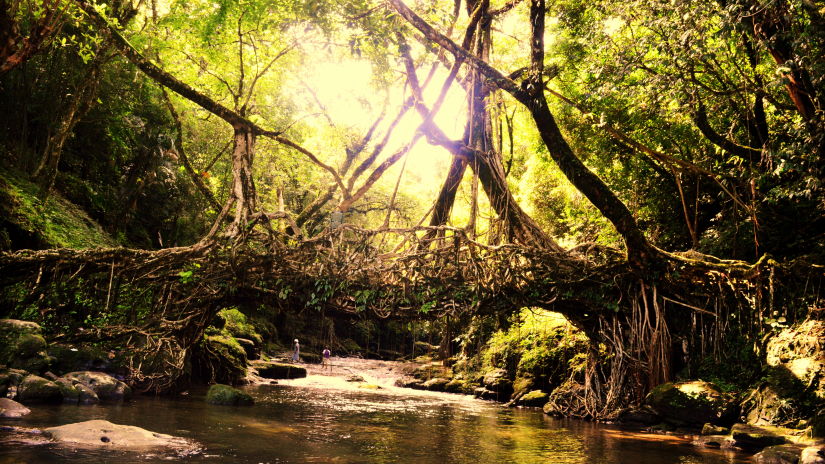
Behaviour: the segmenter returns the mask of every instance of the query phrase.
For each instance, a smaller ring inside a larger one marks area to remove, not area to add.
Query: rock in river
[[[271,379],[287,379],[302,378],[307,376],[306,368],[292,364],[267,361],[252,361],[251,365],[257,372],[260,377]]]
[[[253,398],[249,395],[228,385],[218,384],[214,384],[208,390],[206,399],[209,404],[222,405],[250,405],[254,404]]]
[[[102,401],[109,401],[118,402],[128,400],[131,396],[132,392],[130,387],[123,382],[103,372],[87,371],[80,371],[66,374],[62,378],[66,379],[74,384],[80,383],[90,388],[98,397]]]
[[[26,415],[30,413],[30,409],[19,403],[10,399],[6,398],[0,398],[0,418],[18,418]]]
[[[182,448],[192,448],[192,443],[186,439],[153,432],[134,426],[116,424],[103,420],[91,420],[88,421],[43,429],[44,433],[56,441],[65,444],[101,448],[129,450],[138,450],[161,447]]]
[[[686,381],[688,382],[666,383],[658,386],[649,393],[645,401],[659,415],[666,421],[678,426],[686,425],[701,426],[706,423],[715,423],[724,422],[730,417],[734,407],[732,400],[711,383],[700,381]]]
[[[62,393],[59,387],[56,383],[42,377],[34,375],[27,375],[22,380],[17,391],[16,399],[23,403],[49,403],[62,401],[63,397]]]

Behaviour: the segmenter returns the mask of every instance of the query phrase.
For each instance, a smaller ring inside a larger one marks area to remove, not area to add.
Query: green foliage
[[[258,332],[254,325],[250,323],[246,315],[236,308],[227,308],[219,311],[217,315],[225,321],[224,327],[224,331],[233,337],[251,340],[259,345],[263,342],[262,336]]]
[[[525,308],[513,317],[513,321],[508,329],[495,332],[486,344],[480,354],[479,372],[491,372],[497,369],[504,369],[510,378],[535,379],[540,387],[549,388],[556,386],[575,373],[582,373],[585,365],[588,342],[587,337],[568,323],[561,315],[538,309]]]
[[[39,190],[35,184],[10,171],[0,170],[0,208],[3,218],[0,222],[0,226],[18,246],[26,244],[33,248],[91,248],[116,246],[116,242],[94,221],[81,209],[58,195],[49,196],[44,205],[38,196]]]
[[[732,335],[727,338],[724,353],[719,356],[708,356],[700,360],[692,378],[700,378],[716,385],[725,392],[736,391],[743,391],[752,386],[760,372],[753,367],[761,364],[754,348],[753,342],[744,336],[736,336]],[[680,375],[685,378],[686,372]]]

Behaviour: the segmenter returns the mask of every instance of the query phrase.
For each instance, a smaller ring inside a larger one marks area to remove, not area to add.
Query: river
[[[114,463],[121,464],[166,462],[239,463],[428,463],[436,464],[524,463],[594,464],[603,463],[653,464],[714,464],[748,462],[743,455],[724,451],[695,449],[685,438],[629,432],[616,427],[571,420],[553,419],[534,409],[515,409],[461,395],[417,391],[391,387],[392,376],[368,369],[359,370],[359,361],[349,361],[338,370],[362,374],[370,383],[383,384],[382,390],[363,389],[339,375],[320,375],[315,367],[307,378],[244,387],[257,401],[253,407],[210,406],[204,402],[205,390],[194,390],[182,399],[141,397],[121,405],[68,406],[32,406],[32,413],[21,420],[3,420],[0,425],[43,427],[100,418],[195,440],[202,445],[202,455],[192,456],[68,449],[28,436],[0,430],[0,464],[80,463]]]

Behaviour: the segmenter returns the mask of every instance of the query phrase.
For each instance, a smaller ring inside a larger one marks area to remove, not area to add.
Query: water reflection
[[[249,387],[258,404],[252,407],[220,407],[205,405],[202,390],[183,400],[140,398],[124,406],[70,406],[34,408],[32,415],[14,424],[29,427],[41,427],[99,418],[193,439],[205,445],[205,455],[186,460],[211,463],[403,463],[412,462],[429,464],[528,463],[630,463],[634,464],[701,463],[714,464],[744,462],[740,455],[695,450],[683,439],[630,433],[602,425],[552,419],[535,410],[512,409],[462,396],[388,388],[367,392],[348,384],[323,385],[323,380],[311,378],[282,385]],[[170,456],[82,452],[63,450],[52,445],[26,445],[12,442],[13,434],[0,431],[0,463],[90,463],[113,462],[121,464],[169,461]]]

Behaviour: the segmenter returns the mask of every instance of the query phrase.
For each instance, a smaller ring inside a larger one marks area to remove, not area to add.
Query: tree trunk
[[[249,221],[256,207],[256,193],[252,170],[252,166],[254,158],[254,149],[256,138],[251,128],[245,127],[235,128],[232,158],[232,170],[233,174],[232,195],[235,201],[235,216],[232,224],[227,232],[227,236],[234,237],[242,233]]]
[[[97,52],[86,74],[82,80],[76,87],[71,98],[59,118],[57,129],[49,138],[45,149],[37,166],[32,175],[39,187],[41,199],[45,201],[54,185],[63,148],[78,121],[82,119],[90,109],[96,95],[101,76],[101,67],[106,60],[105,56],[110,47],[105,43]]]

